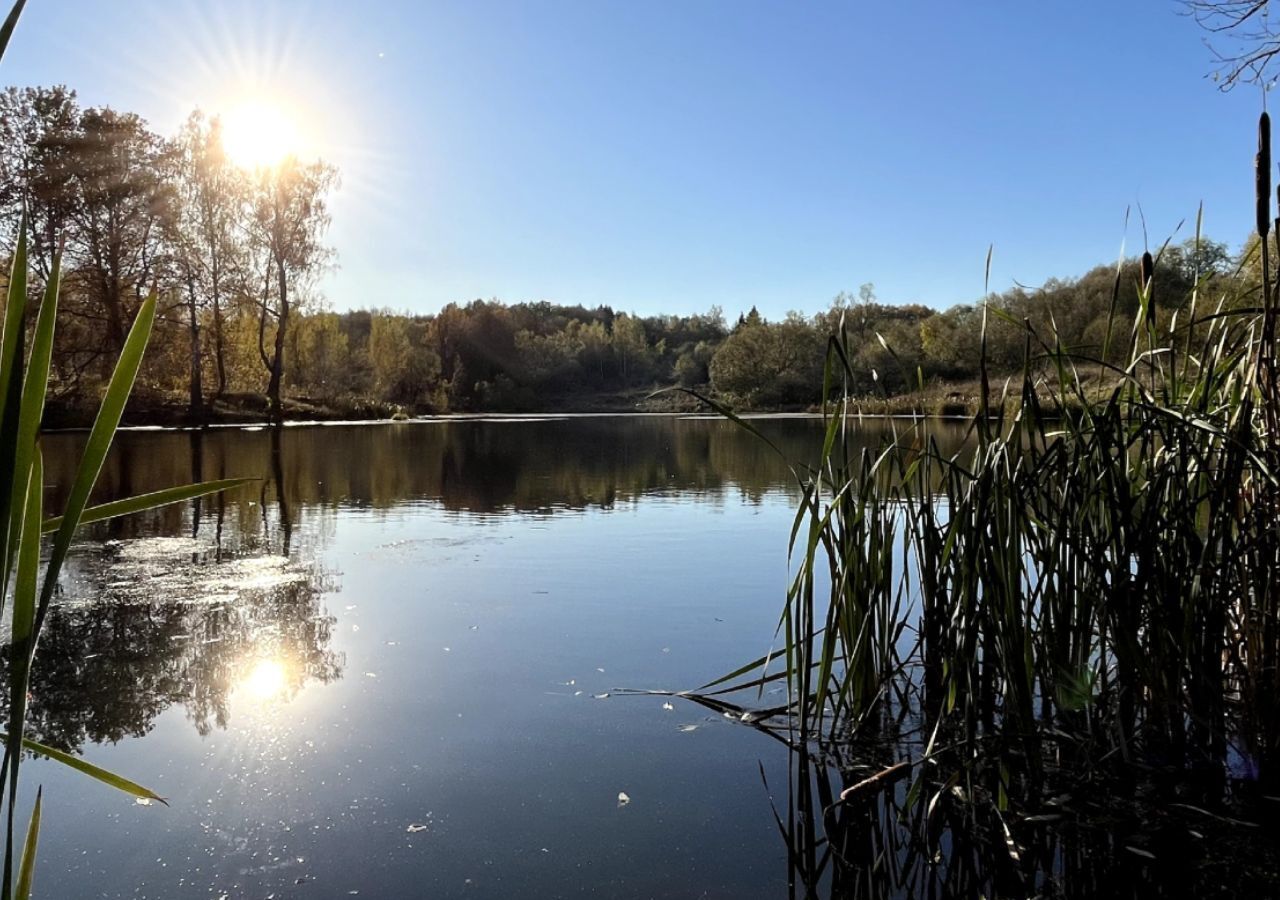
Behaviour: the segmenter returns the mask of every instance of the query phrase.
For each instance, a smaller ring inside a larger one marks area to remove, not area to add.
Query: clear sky
[[[882,300],[946,306],[980,296],[986,247],[994,243],[993,288],[1071,275],[1143,244],[1136,208],[1142,205],[1153,245],[1182,225],[1187,235],[1202,200],[1208,233],[1237,247],[1249,229],[1257,89],[1216,90],[1201,32],[1173,0],[1092,0],[1088,2],[778,2],[721,0],[32,0],[0,73],[5,84],[69,84],[89,103],[136,111],[168,134],[194,105],[216,111],[255,91],[296,108],[307,142],[343,171],[330,235],[341,264],[323,285],[334,308],[382,306],[426,312],[475,297],[610,305],[640,313],[700,311],[718,303],[731,315],[754,304],[769,317],[823,308],[837,292],[873,281]]]

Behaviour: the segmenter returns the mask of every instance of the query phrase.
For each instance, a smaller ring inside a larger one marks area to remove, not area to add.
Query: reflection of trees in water
[[[201,735],[227,725],[229,695],[261,659],[279,662],[284,695],[291,695],[309,681],[330,682],[342,677],[343,657],[329,648],[334,619],[325,613],[321,597],[332,585],[313,567],[300,570],[279,566],[255,579],[259,585],[219,599],[197,597],[185,602],[173,602],[172,581],[166,580],[162,594],[150,601],[116,597],[104,583],[114,575],[108,558],[79,590],[99,588],[107,597],[102,601],[55,604],[46,623],[32,677],[29,729],[36,739],[66,749],[77,749],[87,742],[115,741],[148,733],[155,718],[171,705],[180,704]],[[190,568],[189,556],[171,556],[166,565]],[[219,564],[206,557],[195,570]],[[6,647],[0,659],[8,661]]]
[[[273,689],[287,698],[309,681],[327,683],[342,677],[343,658],[329,647],[335,620],[325,610],[323,598],[337,588],[307,550],[296,547],[290,505],[280,486],[288,482],[278,433],[269,441],[269,479],[261,484],[261,502],[252,504],[217,496],[109,523],[92,530],[101,542],[79,545],[66,569],[61,593],[46,622],[32,675],[28,728],[36,739],[66,749],[148,733],[156,717],[171,705],[180,704],[201,735],[227,725],[229,696],[266,659],[279,675]],[[168,434],[161,453],[117,453],[107,474],[114,492],[151,490],[150,485],[223,477],[240,467],[203,434]],[[7,669],[9,648],[2,648],[0,661]],[[154,533],[185,537],[139,538]]]
[[[346,504],[386,509],[408,501],[433,500],[449,510],[485,513],[509,511],[546,512],[561,508],[607,507],[652,493],[679,491],[709,496],[743,496],[756,500],[768,492],[793,489],[790,470],[760,441],[729,421],[654,417],[605,417],[525,422],[442,421],[386,425],[286,428],[281,432],[228,430],[208,432],[201,437],[198,464],[202,479],[241,475],[261,477],[264,483],[235,492],[226,501],[231,524],[252,531],[250,520],[284,500],[294,525],[301,526],[310,512]],[[192,479],[190,435],[175,433],[129,433],[121,436],[121,452],[104,476],[104,495],[117,494],[126,481],[137,491],[154,489]],[[804,462],[815,457],[821,442],[822,423],[813,419],[757,421],[790,461]],[[159,511],[122,525],[142,533],[176,533],[188,522],[189,509]],[[47,450],[52,483],[69,484],[75,437],[59,435]],[[879,420],[853,425],[868,447],[878,447],[892,426]],[[954,425],[931,424],[944,452],[957,448],[962,432]]]

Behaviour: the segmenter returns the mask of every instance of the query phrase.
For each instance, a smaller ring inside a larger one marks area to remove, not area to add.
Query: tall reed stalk
[[[985,799],[1000,821],[1042,811],[1049,785],[1105,773],[1122,784],[1153,770],[1211,793],[1241,769],[1266,786],[1280,784],[1280,414],[1275,355],[1280,283],[1270,242],[1280,227],[1272,212],[1270,122],[1264,113],[1259,124],[1256,194],[1263,284],[1252,296],[1201,297],[1201,279],[1190,299],[1158,296],[1159,253],[1143,255],[1132,323],[1119,316],[1122,281],[1117,277],[1107,334],[1127,343],[1119,365],[1108,347],[1095,359],[1022,322],[1027,360],[999,405],[989,405],[984,331],[982,410],[972,423],[969,449],[945,456],[923,425],[903,425],[878,453],[854,450],[849,336],[842,326],[830,340],[824,383],[825,438],[818,464],[795,469],[801,498],[790,539],[794,576],[781,618],[777,650],[700,690],[705,698],[786,681],[788,705],[766,713],[785,724],[794,746],[846,746],[875,734],[896,733],[893,752],[913,773],[908,799],[927,833],[948,798]],[[1004,314],[988,305],[983,318]]]

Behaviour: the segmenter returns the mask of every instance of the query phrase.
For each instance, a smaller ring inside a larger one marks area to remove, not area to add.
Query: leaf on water
[[[686,724],[679,726],[678,730],[682,733],[689,733],[695,731],[699,726],[695,724]]]
[[[619,808],[628,805],[631,801],[629,795],[624,792],[619,792],[618,797],[617,804]]]

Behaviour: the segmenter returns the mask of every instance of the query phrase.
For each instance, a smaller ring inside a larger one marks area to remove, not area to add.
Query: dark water
[[[787,783],[788,752],[763,734],[675,698],[618,696],[617,688],[695,688],[768,649],[785,592],[787,539],[794,503],[787,466],[758,440],[723,421],[653,417],[601,417],[548,420],[460,421],[206,433],[136,432],[122,435],[104,478],[103,496],[142,492],[199,478],[254,476],[262,481],[233,493],[112,523],[88,534],[67,569],[63,600],[46,625],[32,691],[31,728],[38,737],[154,787],[171,806],[144,806],[46,761],[24,768],[28,791],[43,783],[46,807],[37,887],[45,897],[777,897],[786,895],[790,865],[765,786]],[[758,423],[790,459],[806,459],[817,450],[819,422],[786,418]],[[70,434],[45,440],[51,506],[59,509],[81,438]],[[867,442],[879,441],[884,425],[867,425]]]

